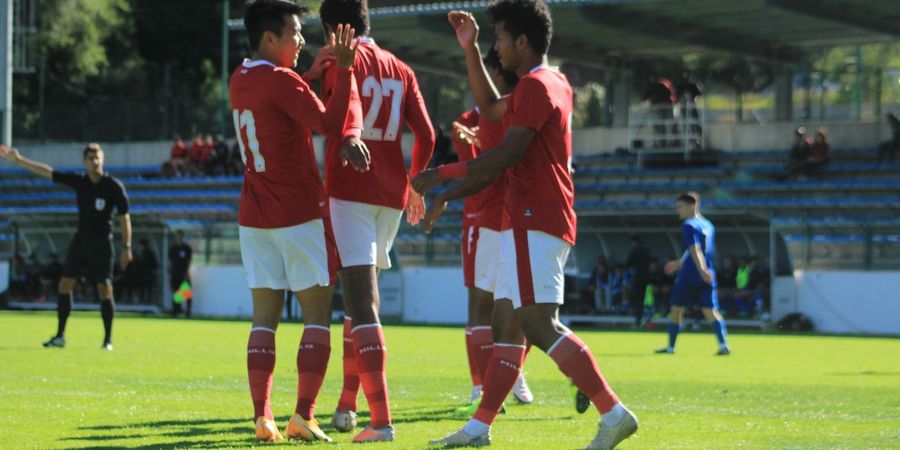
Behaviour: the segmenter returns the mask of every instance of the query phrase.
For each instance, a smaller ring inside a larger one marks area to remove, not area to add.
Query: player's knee
[[[517,312],[525,337],[534,345],[545,351],[549,349],[560,337],[568,331],[556,318],[552,308],[545,307],[545,305],[533,305],[526,307],[520,308]]]
[[[64,295],[70,295],[75,288],[75,278],[63,278],[59,280],[59,284],[57,287],[57,292]]]
[[[107,283],[97,283],[97,290],[100,300],[113,300],[113,289],[111,283],[105,282]]]

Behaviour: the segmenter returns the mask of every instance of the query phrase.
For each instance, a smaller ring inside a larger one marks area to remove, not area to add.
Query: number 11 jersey
[[[340,141],[329,138],[327,145],[325,173],[325,182],[328,195],[337,199],[387,207],[397,209],[404,209],[407,201],[409,180],[401,144],[402,129],[405,123],[413,132],[415,139],[409,175],[414,176],[428,166],[434,147],[434,132],[413,70],[391,53],[378,47],[370,37],[359,38],[360,45],[353,67],[361,103],[362,137],[372,155],[370,171],[363,173],[358,172],[349,165],[343,166],[339,156]],[[332,94],[336,73],[333,63],[323,75],[322,97],[326,102]],[[352,110],[348,122],[361,120],[354,117],[358,110]]]
[[[230,96],[235,132],[245,166],[238,221],[241,226],[257,228],[283,228],[301,224],[315,219],[328,217],[328,203],[318,170],[310,132],[314,131],[331,136],[347,136],[350,128],[360,128],[361,124],[348,119],[352,101],[356,94],[352,70],[336,69],[336,92],[327,109],[303,79],[291,69],[278,67],[265,60],[246,61],[233,72],[230,84]]]

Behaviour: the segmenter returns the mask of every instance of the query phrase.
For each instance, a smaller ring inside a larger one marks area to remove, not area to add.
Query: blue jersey
[[[685,248],[681,261],[681,268],[676,281],[692,283],[705,283],[699,273],[690,254],[691,248],[695,245],[699,244],[707,267],[713,275],[713,280],[715,280],[714,259],[714,249],[715,229],[712,223],[704,217],[694,217],[685,221],[682,227],[682,234],[683,244]],[[715,281],[713,281],[713,286],[715,287]]]

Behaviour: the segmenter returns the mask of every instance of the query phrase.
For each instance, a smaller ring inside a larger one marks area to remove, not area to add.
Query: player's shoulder
[[[124,191],[125,189],[124,183],[118,178],[114,176],[110,175],[107,175],[106,179],[108,183],[115,187],[116,187]]]
[[[384,68],[388,68],[406,75],[415,78],[415,74],[412,68],[405,62],[391,51],[379,46],[372,39],[369,45],[361,45],[360,50],[364,49],[370,53],[372,58],[376,63]]]

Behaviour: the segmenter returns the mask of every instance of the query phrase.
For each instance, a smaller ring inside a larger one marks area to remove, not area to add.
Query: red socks
[[[483,394],[481,402],[473,418],[488,425],[492,424],[504,400],[510,392],[521,372],[521,368],[524,361],[525,346],[508,344],[494,343],[492,356],[487,366],[483,380]]]
[[[247,368],[252,401],[254,406],[254,421],[261,416],[274,420],[270,405],[270,398],[272,383],[272,375],[275,365],[275,331],[267,328],[257,327],[251,329],[247,350]]]
[[[360,381],[358,373],[353,342],[351,335],[352,324],[350,317],[345,317],[343,327],[343,386],[337,410],[342,411],[356,411],[358,407],[358,393],[360,386]]]
[[[472,327],[466,325],[465,332],[465,338],[467,358],[470,371],[470,375],[473,387],[481,386],[482,382],[481,377],[482,374],[475,356],[475,349],[473,345]]]
[[[352,331],[352,337],[360,381],[367,399],[371,416],[370,426],[377,429],[391,424],[391,419],[388,401],[388,393],[385,369],[386,359],[386,348],[382,329],[380,324],[366,324],[355,327]]]
[[[494,349],[492,330],[490,326],[477,326],[472,328],[472,345],[474,352],[474,359],[480,375],[480,379],[482,386],[486,383],[485,379],[486,371]]]
[[[562,372],[571,379],[577,388],[591,399],[598,411],[602,414],[610,411],[619,401],[615,394],[605,381],[593,356],[585,344],[573,333],[569,333],[558,340],[546,353],[555,361]]]
[[[331,352],[330,341],[330,332],[327,327],[311,325],[306,325],[304,329],[297,355],[298,383],[298,398],[295,410],[303,419],[308,420],[313,417],[316,398],[322,385]]]

